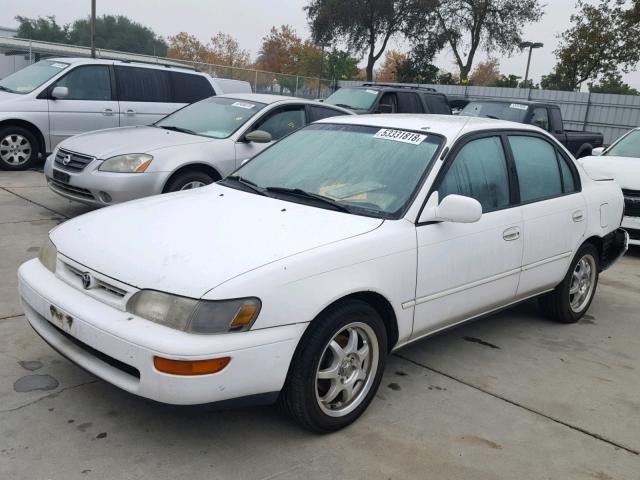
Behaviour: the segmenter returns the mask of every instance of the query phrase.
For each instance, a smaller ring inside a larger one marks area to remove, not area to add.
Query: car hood
[[[116,155],[132,153],[151,153],[161,149],[183,145],[212,142],[218,140],[149,126],[136,126],[107,129],[77,135],[60,143],[59,147],[101,159],[109,158]]]
[[[613,178],[623,189],[640,190],[640,158],[609,156],[599,156],[595,157],[586,157],[580,160],[587,173],[593,178]]]
[[[368,232],[380,226],[383,220],[344,213],[270,198],[214,184],[200,189],[157,196],[100,209],[66,222],[51,232],[51,238],[60,253],[89,268],[137,288],[153,289],[196,298],[224,282],[251,270],[302,252]]]

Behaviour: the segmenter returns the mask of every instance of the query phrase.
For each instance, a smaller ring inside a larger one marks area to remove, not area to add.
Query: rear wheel
[[[6,170],[25,170],[33,166],[38,161],[39,144],[34,134],[30,131],[24,128],[16,126],[0,127],[0,168]]]
[[[586,313],[595,295],[599,276],[599,252],[592,244],[587,243],[580,248],[571,263],[567,274],[561,284],[558,285],[554,291],[540,298],[540,304],[543,312],[552,319],[564,323],[575,323]]]
[[[172,192],[191,189],[198,188],[211,184],[214,180],[210,175],[201,171],[194,170],[190,170],[179,174],[171,180],[165,189],[165,192]]]
[[[359,301],[352,301],[332,308],[311,324],[300,343],[294,356],[287,380],[280,397],[280,405],[300,425],[315,432],[326,433],[340,429],[355,421],[366,409],[377,391],[385,365],[387,340],[385,326],[377,312],[366,303]]]

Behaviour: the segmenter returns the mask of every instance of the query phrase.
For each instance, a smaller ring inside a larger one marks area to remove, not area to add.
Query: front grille
[[[121,288],[95,276],[90,274],[91,278],[91,290],[96,290],[104,293],[111,297],[114,297],[113,300],[119,300],[124,298],[128,292]],[[75,278],[74,286],[80,289],[84,288],[82,283],[82,279],[84,272],[78,268],[67,263],[62,259],[61,262],[66,270]]]
[[[90,163],[94,160],[94,157],[65,150],[59,149],[56,154],[55,159],[55,163],[56,167],[69,171],[78,172],[82,170]]]
[[[79,187],[70,185],[59,181],[52,178],[47,178],[48,183],[54,190],[58,190],[76,197],[84,198],[90,200],[95,200],[94,197],[89,190]]]
[[[624,215],[634,217],[640,217],[640,191],[636,190],[629,190],[623,189],[622,191],[624,196],[625,206]]]

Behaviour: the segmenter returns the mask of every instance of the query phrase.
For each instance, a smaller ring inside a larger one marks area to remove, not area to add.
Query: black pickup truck
[[[360,86],[341,88],[328,97],[324,102],[352,110],[357,114],[380,113],[410,113],[451,114],[451,110],[446,96],[432,88],[390,84],[366,83]]]
[[[549,132],[554,136],[577,158],[591,155],[593,149],[603,146],[603,134],[596,132],[588,132],[569,130],[564,129],[560,108],[556,105],[547,103],[528,101],[490,100],[471,100],[459,114],[465,116],[483,117],[506,120],[535,125]]]

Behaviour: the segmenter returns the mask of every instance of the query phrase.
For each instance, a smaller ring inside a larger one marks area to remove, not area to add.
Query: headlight
[[[55,273],[56,267],[57,255],[57,251],[56,247],[47,235],[47,239],[41,248],[39,254],[39,259],[42,264],[49,270],[53,273]]]
[[[124,155],[120,155],[104,160],[102,164],[99,168],[100,171],[123,173],[142,173],[147,169],[153,159],[153,156],[146,154],[128,154]]]
[[[190,333],[210,334],[243,331],[249,330],[258,316],[261,306],[260,300],[256,298],[248,298],[218,301],[198,300],[169,294],[152,290],[141,290],[132,296],[128,302],[126,308],[128,312],[165,326]]]

